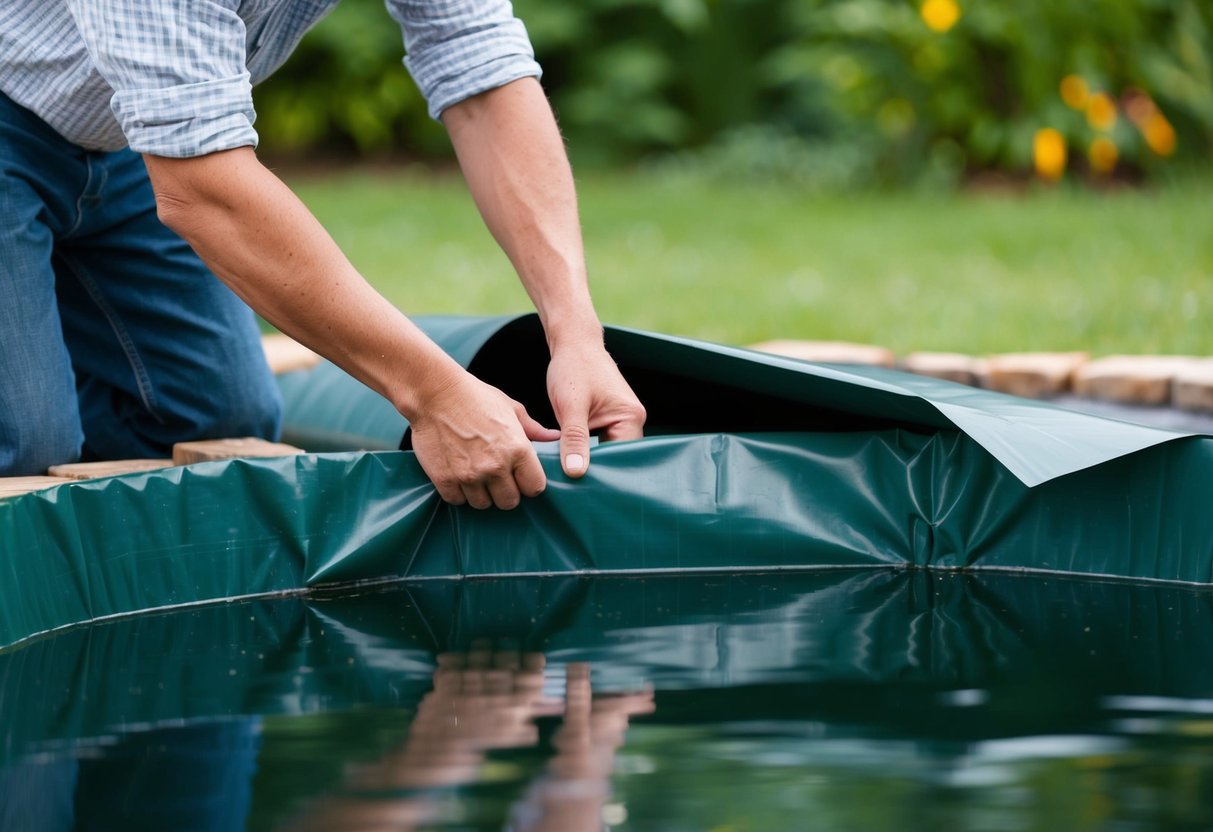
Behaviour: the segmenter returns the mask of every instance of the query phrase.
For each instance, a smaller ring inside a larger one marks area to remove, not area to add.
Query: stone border
[[[1093,359],[1088,352],[1035,352],[998,354],[979,357],[947,352],[913,352],[896,361],[890,349],[846,342],[778,340],[751,345],[751,349],[810,361],[860,365],[895,366],[905,371],[1030,398],[1051,398],[1074,396],[1095,401],[1153,407],[1167,407],[1198,413],[1213,413],[1213,357],[1187,356],[1136,356],[1116,355]]]

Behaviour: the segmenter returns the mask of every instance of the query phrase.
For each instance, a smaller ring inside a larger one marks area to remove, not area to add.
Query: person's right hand
[[[480,510],[495,506],[502,509],[516,508],[522,496],[532,497],[542,492],[546,485],[546,476],[530,440],[554,441],[560,438],[560,431],[546,428],[529,416],[521,404],[463,371],[427,398],[420,412],[411,422],[413,447],[420,463],[444,500],[455,505],[467,504]]]

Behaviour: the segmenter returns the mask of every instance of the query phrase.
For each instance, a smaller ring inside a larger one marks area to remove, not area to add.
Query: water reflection
[[[228,832],[245,827],[259,742],[259,720],[245,718],[130,732],[83,743],[70,753],[42,753],[0,769],[0,829],[27,832],[72,832],[78,830],[190,830]]]
[[[549,761],[509,812],[509,828],[520,832],[601,830],[615,759],[632,717],[653,712],[653,690],[594,695],[589,665],[578,663],[564,669],[564,692],[557,697],[545,693],[544,656],[479,647],[467,654],[438,655],[432,690],[420,701],[403,741],[374,760],[349,766],[341,782],[321,798],[308,800],[279,826],[288,832],[319,832],[323,830],[414,830],[443,817],[439,791],[476,783],[481,778],[489,752],[538,746],[538,718],[558,718]],[[233,830],[245,828],[260,739],[260,721],[254,718],[199,722],[187,726],[133,731],[79,745],[69,757],[45,752],[0,768],[0,830],[67,832],[74,830]]]
[[[588,664],[568,665],[564,699],[544,695],[544,656],[507,651],[495,653],[483,646],[468,654],[439,655],[432,690],[420,702],[404,742],[376,760],[353,767],[335,793],[309,803],[282,828],[296,832],[344,829],[412,830],[442,818],[442,806],[430,790],[476,783],[491,751],[538,746],[537,718],[557,715],[562,719],[550,743],[554,752],[543,773],[532,781],[523,796],[510,808],[508,828],[514,830],[578,832],[601,829],[616,752],[623,742],[631,717],[653,712],[652,690],[594,697]]]
[[[747,576],[432,582],[343,597],[286,599],[204,608],[80,629],[0,654],[0,829],[602,829],[901,829],[906,828],[1057,829],[1213,829],[1213,593],[1179,588],[1085,581],[867,571]]]

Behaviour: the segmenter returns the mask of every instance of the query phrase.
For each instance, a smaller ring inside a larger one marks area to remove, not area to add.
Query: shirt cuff
[[[474,77],[459,77],[445,80],[435,85],[427,99],[430,116],[436,120],[440,120],[442,112],[448,107],[473,96],[501,86],[524,77],[540,77],[541,69],[534,60],[522,60],[511,58],[500,58],[486,65],[475,68]]]
[[[258,137],[252,125],[255,119],[249,77],[246,73],[231,78],[157,89],[129,89],[114,93],[111,105],[132,151],[154,155],[177,158],[189,158],[244,146],[256,146]]]
[[[513,20],[506,24],[468,32],[460,37],[435,44],[417,54],[406,56],[404,63],[426,99],[430,116],[437,120],[446,108],[467,98],[524,77],[541,77],[541,68],[534,58],[532,47],[521,22]]]

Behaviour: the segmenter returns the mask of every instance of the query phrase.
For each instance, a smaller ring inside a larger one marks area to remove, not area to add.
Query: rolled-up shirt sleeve
[[[246,30],[236,10],[240,0],[67,0],[92,60],[113,91],[112,109],[131,148],[137,152],[178,158],[193,157],[257,143],[250,77],[246,65]]]
[[[403,29],[406,54],[404,63],[426,99],[430,116],[438,120],[446,108],[467,98],[524,77],[540,77],[541,71],[523,23],[515,17],[509,0],[386,0],[387,8]]]

